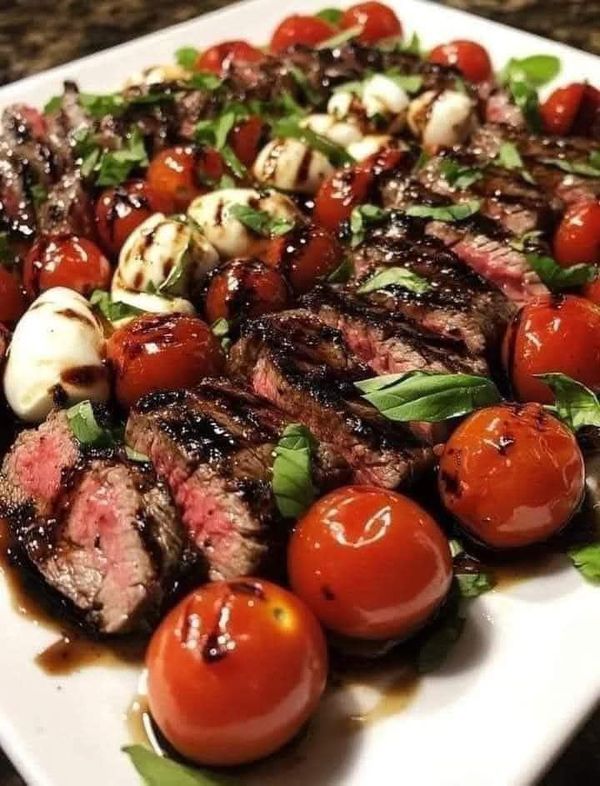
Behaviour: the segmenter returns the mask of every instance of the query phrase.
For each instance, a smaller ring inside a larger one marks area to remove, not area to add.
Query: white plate
[[[424,679],[407,707],[396,715],[347,732],[342,721],[375,701],[371,689],[353,689],[328,701],[310,738],[286,757],[261,766],[252,777],[243,779],[250,786],[333,786],[384,786],[401,783],[423,786],[515,786],[535,780],[600,696],[600,592],[586,584],[574,570],[561,562],[545,575],[484,596],[473,603],[464,636],[442,670]],[[0,592],[2,643],[0,647],[0,743],[31,786],[137,786],[139,780],[119,747],[130,742],[124,716],[136,689],[137,671],[134,667],[97,665],[65,677],[49,677],[34,664],[33,657],[56,639],[55,632],[34,624],[14,611],[7,590]],[[17,100],[41,105],[60,89],[63,78],[77,79],[86,90],[109,92],[142,67],[170,60],[179,45],[204,45],[226,39],[246,37],[261,43],[283,16],[293,11],[316,10],[331,3],[320,0],[252,0],[15,83],[0,90],[1,106]],[[510,57],[542,52],[558,54],[564,66],[559,81],[594,79],[599,71],[599,58],[438,5],[412,0],[394,2],[408,34],[416,29],[426,45],[466,36],[488,47],[498,67]]]

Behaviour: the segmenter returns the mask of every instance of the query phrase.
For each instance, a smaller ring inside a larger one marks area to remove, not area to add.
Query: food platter
[[[400,671],[378,669],[374,675],[359,675],[342,688],[332,688],[308,733],[274,757],[241,773],[243,784],[340,784],[358,786],[366,783],[395,784],[402,780],[441,786],[469,783],[506,786],[530,783],[539,776],[600,697],[600,631],[597,626],[598,592],[570,567],[566,558],[557,557],[516,578],[500,581],[497,588],[472,602],[463,636],[439,672],[408,682]],[[68,674],[46,673],[34,659],[59,638],[59,628],[36,620],[20,607],[6,579],[0,599],[4,631],[0,675],[0,743],[28,784],[35,786],[99,786],[108,782],[117,786],[134,786],[139,779],[121,748],[140,738],[139,724],[131,707],[137,694],[140,666],[93,646],[85,664]],[[176,49],[188,45],[201,46],[237,35],[261,44],[283,11],[275,0],[251,0],[2,88],[1,105],[19,101],[41,106],[68,79],[75,79],[88,91],[106,92],[117,88],[132,74],[157,63],[170,62]],[[559,56],[563,65],[559,82],[595,78],[599,60],[590,55],[456,11],[417,0],[406,0],[396,5],[408,34],[417,29],[425,46],[466,35],[486,46],[498,68],[509,58],[542,52]],[[294,0],[285,11],[317,11],[324,5],[320,0]]]

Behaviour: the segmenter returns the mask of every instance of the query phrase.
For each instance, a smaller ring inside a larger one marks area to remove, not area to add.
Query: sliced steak
[[[432,452],[418,443],[407,426],[389,421],[357,395],[354,382],[373,374],[349,352],[340,332],[327,326],[312,313],[301,309],[266,317],[246,323],[242,328],[241,338],[232,348],[230,355],[230,371],[249,379],[255,392],[309,428],[316,437],[342,456],[351,467],[355,482],[392,488],[407,484],[432,463]]]

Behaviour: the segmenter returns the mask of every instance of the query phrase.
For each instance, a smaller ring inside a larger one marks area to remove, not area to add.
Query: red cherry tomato
[[[600,306],[600,278],[597,278],[585,285],[582,292],[583,296],[595,304]]]
[[[572,84],[556,89],[540,107],[540,112],[546,133],[563,136],[569,134],[590,135],[590,129],[600,121],[600,91],[593,86],[583,83],[572,83]]]
[[[206,324],[196,317],[180,314],[145,314],[115,331],[107,343],[107,357],[114,371],[116,396],[123,407],[130,407],[144,394],[160,390],[168,390],[193,386],[203,377],[221,373],[224,363],[224,358],[218,341]]]
[[[577,509],[583,496],[585,477],[583,458],[573,433],[539,404],[505,404],[477,411],[461,424],[446,444],[439,466],[439,490],[446,507],[477,541],[495,548],[524,547],[544,540],[563,528]]]
[[[492,65],[487,50],[479,44],[468,40],[456,40],[445,44],[439,45],[431,51],[428,58],[430,62],[442,65],[454,66],[459,69],[466,78],[474,83],[482,82],[490,78],[492,74]]]
[[[112,272],[109,262],[98,247],[91,241],[74,235],[69,237],[43,238],[35,242],[24,259],[23,278],[26,292],[33,299],[41,292],[54,287],[60,286],[72,289],[87,297],[96,289],[109,289]]]
[[[12,325],[17,322],[27,308],[27,301],[21,283],[16,275],[11,271],[5,267],[0,265],[0,322],[4,325]]]
[[[412,500],[392,491],[366,486],[350,486],[330,493],[314,504],[296,526],[289,545],[288,568],[291,586],[326,627],[342,635],[366,639],[404,638],[424,624],[444,600],[451,584],[452,566],[448,542],[434,520]]]
[[[211,324],[218,319],[236,320],[247,317],[255,317],[270,312],[282,311],[289,304],[289,289],[282,275],[257,259],[239,259],[227,262],[215,270],[211,277],[206,293],[204,307],[206,318]]]
[[[118,254],[123,244],[132,231],[155,212],[171,212],[172,205],[171,200],[160,193],[154,191],[149,184],[143,181],[133,181],[117,187],[105,190],[100,196],[96,204],[96,221],[99,235],[103,245],[108,252],[114,255]]]
[[[252,116],[243,120],[232,129],[229,136],[229,141],[234,152],[239,160],[248,168],[252,166],[264,141],[266,141],[266,135],[267,127],[259,116]]]
[[[521,401],[537,401],[543,403],[552,403],[553,396],[548,386],[533,375],[551,372],[561,372],[600,392],[600,308],[584,298],[568,295],[564,296],[547,296],[525,305],[515,317],[506,334],[503,349],[504,362],[516,397]]]
[[[288,17],[281,22],[273,34],[270,44],[271,52],[280,53],[297,44],[309,46],[314,46],[332,37],[335,32],[334,28],[324,20],[314,16],[294,14]]]
[[[555,233],[553,244],[555,258],[564,268],[579,263],[600,263],[600,202],[590,202],[576,203],[567,209]]]
[[[325,278],[339,267],[342,262],[344,253],[340,244],[332,233],[321,227],[314,225],[300,227],[281,237],[275,238],[263,256],[266,262],[280,270],[290,283],[295,293],[302,294],[313,288],[320,280]]]
[[[340,22],[340,28],[346,29],[360,25],[363,29],[357,40],[367,44],[371,44],[383,39],[402,35],[402,26],[395,12],[388,6],[382,3],[373,1],[356,4],[345,11]]]
[[[163,201],[169,204],[169,209],[164,212],[180,212],[185,211],[193,199],[209,190],[209,186],[203,180],[209,183],[220,178],[224,170],[222,158],[216,150],[209,148],[198,150],[191,146],[178,146],[160,151],[152,160],[146,175],[147,182],[154,193],[160,196]]]
[[[267,581],[241,577],[236,581],[210,583],[196,590],[171,611],[153,635],[147,654],[149,708],[153,718],[168,742],[186,758],[204,765],[232,765],[250,762],[268,755],[289,741],[301,728],[316,708],[325,687],[327,672],[327,652],[324,638],[317,621],[301,601],[289,592]]]
[[[201,53],[197,60],[196,65],[197,70],[212,72],[218,74],[228,71],[233,63],[244,62],[251,63],[260,61],[264,59],[264,54],[257,48],[242,40],[231,40],[214,46]]]

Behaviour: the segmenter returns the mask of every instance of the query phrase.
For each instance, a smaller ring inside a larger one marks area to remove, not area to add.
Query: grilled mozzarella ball
[[[260,192],[254,189],[234,188],[219,190],[197,197],[188,208],[188,214],[193,221],[197,223],[208,240],[216,249],[224,260],[236,257],[258,255],[268,241],[256,233],[232,214],[231,209],[237,205],[248,206],[255,210],[263,211],[275,218],[287,219],[295,222],[303,219],[292,200],[284,194],[271,191]]]
[[[104,339],[102,327],[85,299],[75,291],[60,286],[46,291],[33,303],[17,324],[9,350],[4,376],[4,390],[9,406],[18,417],[29,422],[41,422],[51,410],[56,399],[74,403],[87,399],[97,402],[106,402],[109,396],[109,382],[107,369],[103,363]]]
[[[473,130],[477,123],[474,101],[463,93],[451,90],[439,91],[427,91],[412,101],[409,107],[407,119],[409,127],[414,135],[422,141],[422,145],[428,152],[433,153],[440,149],[462,143]]]
[[[148,313],[166,314],[177,313],[194,315],[195,311],[194,305],[187,299],[180,297],[165,297],[158,294],[143,292],[135,292],[121,287],[113,280],[111,291],[111,297],[114,302],[121,302]],[[138,315],[134,314],[112,322],[115,327],[121,327],[134,319]]]
[[[293,138],[277,139],[268,142],[259,153],[253,166],[253,174],[258,182],[267,186],[271,186],[281,190],[311,195],[316,193],[322,183],[334,170],[330,162],[323,153],[308,146],[302,141]]]
[[[345,122],[339,121],[333,116],[329,114],[313,114],[308,116],[301,121],[301,125],[310,129],[316,133],[329,139],[333,142],[343,147],[347,146],[362,139],[363,134],[360,128],[356,122],[351,120]]]
[[[328,102],[327,113],[338,120],[360,117],[386,119],[389,130],[399,131],[404,126],[409,105],[409,98],[405,90],[390,77],[380,74],[375,74],[363,82],[358,95],[350,90],[336,90]]]
[[[397,146],[397,140],[390,135],[367,134],[360,140],[349,145],[346,151],[357,161],[362,161],[372,155],[386,148]]]

